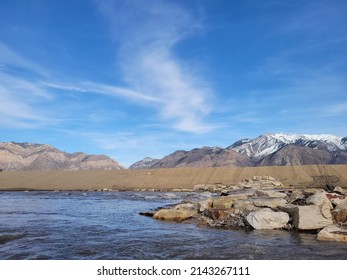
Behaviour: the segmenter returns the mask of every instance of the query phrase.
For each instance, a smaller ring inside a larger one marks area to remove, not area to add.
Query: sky
[[[0,141],[47,143],[67,152],[81,151],[92,154],[107,154],[125,167],[145,157],[160,158],[177,150],[187,150],[204,146],[226,147],[243,138],[253,138],[265,133],[294,133],[347,135],[347,0],[215,0],[56,0],[0,0]]]

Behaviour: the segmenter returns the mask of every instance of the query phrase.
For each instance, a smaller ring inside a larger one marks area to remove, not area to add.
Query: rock
[[[255,196],[256,190],[254,189],[249,189],[245,190],[241,191],[243,192],[236,191],[238,192],[233,192],[229,193],[229,197],[231,197],[235,200],[244,199],[246,199],[250,197]]]
[[[317,237],[318,240],[328,241],[332,241],[347,242],[347,231],[346,229],[342,229],[334,225],[330,225],[321,230],[318,234]]]
[[[343,225],[343,224],[347,224],[347,209],[336,209],[332,211],[332,216],[335,223]]]
[[[307,198],[306,200],[306,204],[312,204],[318,206],[322,214],[325,218],[330,219],[332,218],[330,211],[333,207],[330,201],[324,192],[318,192],[313,195]]]
[[[238,187],[242,189],[257,189],[261,186],[257,183],[255,183],[251,182],[253,183],[245,182],[240,182],[239,184],[238,182]]]
[[[182,210],[180,209],[187,210],[195,210],[195,204],[191,203],[184,203],[180,204],[177,204],[176,207],[175,205],[173,209],[178,210]]]
[[[281,198],[285,199],[289,197],[284,193],[272,190],[256,190],[255,194],[256,193],[259,196],[261,196],[275,198]]]
[[[346,195],[346,191],[344,190],[343,189],[341,186],[336,186],[333,191],[333,192],[338,193],[344,195]]]
[[[212,206],[213,208],[222,209],[228,209],[232,208],[233,205],[235,200],[232,196],[220,196],[222,197],[215,198],[213,199]]]
[[[276,208],[280,206],[285,206],[283,205],[287,204],[287,201],[281,198],[263,197],[259,198],[255,198],[251,199],[254,205],[254,206],[261,207]]]
[[[197,213],[196,210],[182,209],[162,209],[154,213],[153,217],[156,219],[163,220],[180,222],[190,218],[194,216]]]
[[[225,189],[227,189],[228,188],[224,185],[220,184],[198,184],[193,187],[193,191],[198,192],[203,192],[207,191],[212,193],[216,193],[220,192]]]
[[[220,220],[224,221],[230,219],[231,216],[235,216],[234,211],[234,209],[205,209],[203,213],[206,217],[210,218],[213,220]]]
[[[327,197],[325,193],[323,192],[318,192],[313,195],[309,196],[306,200],[307,205],[308,204],[312,204],[321,207],[324,205],[327,205],[331,210],[333,207],[330,201]]]
[[[339,203],[336,207],[336,209],[347,209],[347,199],[345,199]]]
[[[327,218],[323,216],[321,211],[319,207],[315,205],[298,206],[292,204],[288,204],[279,208],[282,209],[281,210],[288,213],[292,218],[292,222],[295,229],[302,230],[311,230],[320,229],[332,224],[332,219]]]
[[[148,216],[149,217],[153,217],[154,216],[154,212],[140,212],[139,215]]]
[[[207,199],[202,201],[197,202],[195,205],[195,209],[196,209],[200,212],[202,212],[207,209],[210,209],[212,206],[213,200],[210,198]]]
[[[347,203],[347,197],[345,195],[341,195],[336,193],[329,193],[331,194],[327,194],[328,199],[330,200],[333,205],[337,206],[341,204],[343,205],[343,204]]]
[[[287,213],[283,212],[275,212],[270,209],[266,208],[258,211],[249,213],[246,218],[248,222],[253,228],[258,229],[277,229],[285,227],[289,221],[289,216]]]
[[[261,208],[254,205],[252,200],[250,199],[239,199],[241,200],[236,200],[234,203],[233,208],[236,209],[246,212],[256,211],[261,209]]]
[[[303,191],[299,190],[294,190],[291,194],[289,198],[289,203],[292,203],[299,200],[304,200],[306,197]]]

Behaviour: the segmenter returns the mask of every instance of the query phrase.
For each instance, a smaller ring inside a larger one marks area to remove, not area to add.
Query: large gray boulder
[[[287,213],[283,212],[275,212],[268,208],[266,208],[258,211],[249,213],[247,217],[246,218],[249,224],[255,229],[279,229],[285,227],[289,221],[289,216]]]
[[[295,229],[302,230],[311,230],[320,229],[332,224],[332,218],[328,218],[324,217],[319,207],[315,205],[310,205],[300,206],[289,204],[279,208],[283,211],[288,213],[292,218],[292,222]]]

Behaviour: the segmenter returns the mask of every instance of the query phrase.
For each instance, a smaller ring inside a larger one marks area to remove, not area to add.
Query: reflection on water
[[[202,194],[184,193],[83,192],[0,192],[0,259],[347,259],[347,244],[315,241],[315,235],[275,230],[267,230],[246,232],[203,228],[187,223],[174,223],[158,221],[138,214],[159,207],[189,199],[199,199]]]

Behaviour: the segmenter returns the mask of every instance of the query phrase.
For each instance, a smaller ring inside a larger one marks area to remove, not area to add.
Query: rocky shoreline
[[[317,234],[317,239],[321,240],[347,242],[347,193],[340,187],[336,187],[333,192],[329,193],[321,189],[296,189],[288,188],[271,176],[255,176],[251,179],[245,180],[233,186],[226,186],[221,184],[207,185],[196,185],[193,191],[210,193],[210,197],[199,201],[186,201],[174,206],[140,214],[151,216],[156,219],[176,222],[193,221],[205,226],[225,229],[250,230],[277,229],[302,231]]]

